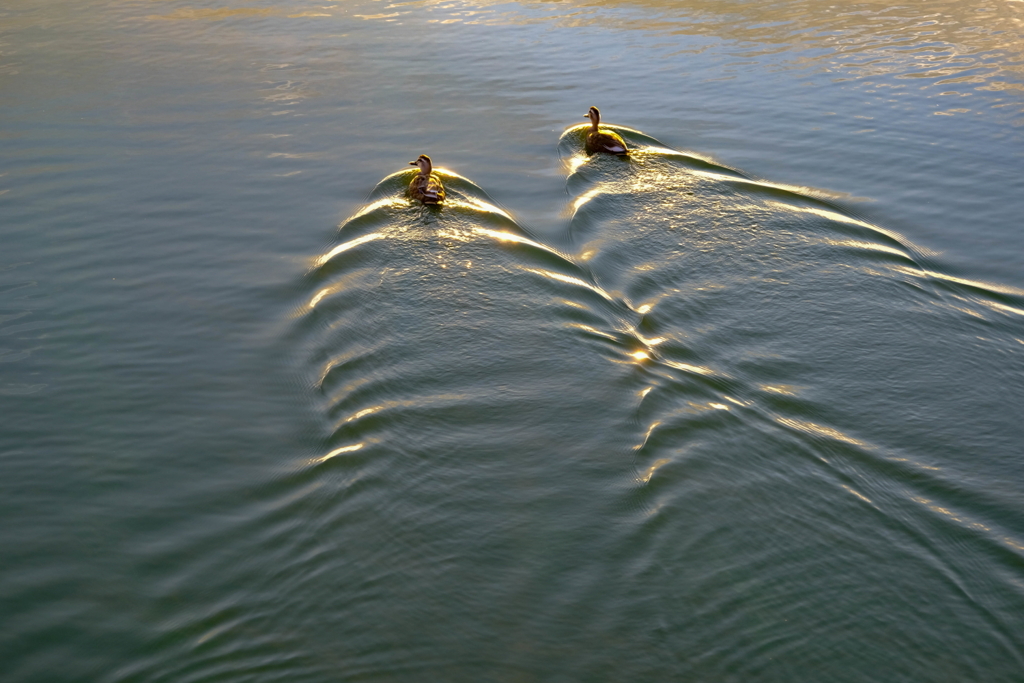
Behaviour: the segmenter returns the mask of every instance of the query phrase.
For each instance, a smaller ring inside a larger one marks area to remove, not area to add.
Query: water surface
[[[0,11],[0,207],[0,439],[4,559],[0,566],[0,658],[10,681],[412,680],[1014,681],[1024,669],[1024,518],[1020,511],[1024,328],[1021,153],[1021,3],[834,6],[819,2],[299,3],[162,2],[13,2]],[[635,148],[630,160],[582,155],[579,123],[593,103]],[[429,209],[407,202],[408,162],[423,152],[443,168],[449,204]]]

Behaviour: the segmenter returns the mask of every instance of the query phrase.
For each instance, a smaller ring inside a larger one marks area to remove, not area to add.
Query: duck
[[[413,200],[417,200],[426,205],[436,205],[442,203],[446,196],[444,188],[439,175],[433,172],[431,159],[426,154],[422,154],[414,161],[409,164],[419,168],[419,173],[413,177],[408,188],[408,194]]]
[[[597,107],[591,106],[586,116],[592,123],[591,129],[587,134],[585,144],[585,151],[589,155],[599,152],[623,156],[629,156],[629,151],[625,142],[620,135],[612,131],[599,131],[600,113]]]

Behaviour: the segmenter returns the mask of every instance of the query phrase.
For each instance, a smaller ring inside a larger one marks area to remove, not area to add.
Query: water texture
[[[1024,404],[1024,329],[1021,32],[1022,4],[767,2],[345,2],[100,1],[39,3],[17,0],[0,9],[0,584],[0,667],[5,681],[1018,681],[1024,666],[1024,470],[1019,406]],[[582,153],[583,115],[594,104],[632,147],[629,159]],[[443,207],[422,207],[404,195],[418,153],[435,159],[449,195]]]

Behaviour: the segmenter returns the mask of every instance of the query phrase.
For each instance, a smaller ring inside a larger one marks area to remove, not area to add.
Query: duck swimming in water
[[[418,174],[412,178],[407,192],[411,198],[419,201],[426,205],[434,205],[442,203],[445,198],[445,191],[439,176],[432,172],[432,162],[428,156],[422,154],[414,161],[409,164],[416,166],[420,169]]]
[[[589,118],[592,124],[591,129],[587,134],[585,144],[585,150],[588,155],[600,152],[624,156],[628,156],[629,152],[623,139],[616,133],[612,131],[599,131],[600,113],[596,107],[592,106],[585,118]]]

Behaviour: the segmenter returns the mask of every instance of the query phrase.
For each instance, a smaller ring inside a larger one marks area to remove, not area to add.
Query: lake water
[[[167,0],[6,0],[0,8],[0,663],[3,681],[558,681],[857,682],[1022,681],[1024,662],[1024,3],[596,0],[554,2]],[[630,159],[582,154],[581,124],[592,104],[634,149]],[[403,192],[420,152],[440,166],[450,197],[437,209],[410,204]]]

